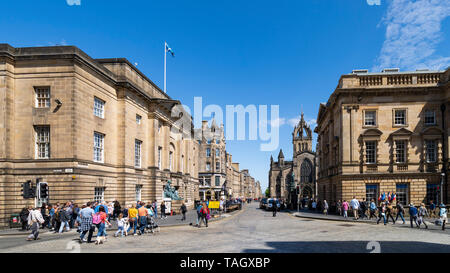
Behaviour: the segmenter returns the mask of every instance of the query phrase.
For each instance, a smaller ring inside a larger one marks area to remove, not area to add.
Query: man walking
[[[396,208],[397,206],[397,215],[395,221],[397,221],[399,216],[400,216],[403,221],[403,224],[405,224],[404,213],[405,211],[403,205],[399,202],[398,201]]]
[[[358,218],[358,213],[360,205],[358,200],[357,200],[355,196],[354,195],[352,201],[351,199],[350,205],[353,211],[354,216],[354,220],[358,220],[359,216]]]
[[[420,228],[417,222],[417,218],[418,212],[417,208],[415,207],[413,203],[411,203],[410,206],[409,210],[410,218],[410,224],[412,229],[413,227],[413,220],[414,222],[418,228]]]
[[[69,222],[70,220],[69,215],[67,211],[68,207],[66,206],[60,210],[59,217],[60,222],[61,222],[59,230],[59,234],[61,234],[63,231],[65,226],[67,232],[70,231],[70,227]]]
[[[33,208],[30,212],[27,219],[29,227],[30,225],[31,227],[31,233],[27,238],[28,241],[34,240],[38,240],[39,232],[40,225],[44,223],[44,220],[39,208]]]
[[[92,238],[95,227],[92,222],[92,219],[95,213],[95,212],[92,208],[92,203],[88,202],[86,207],[80,210],[79,214],[80,216],[81,222],[80,231],[81,229],[80,236],[80,243],[87,242],[87,243],[91,243]],[[87,240],[83,238],[88,232],[88,236]]]
[[[421,204],[418,210],[418,218],[419,228],[422,223],[424,224],[426,229],[428,229],[428,227],[426,223],[425,222],[425,216],[428,216],[428,212],[426,208],[425,207],[424,203],[421,203]]]
[[[183,202],[180,209],[181,209],[182,217],[181,221],[187,220],[186,219],[186,215],[187,209],[185,203]]]
[[[369,220],[373,218],[371,217],[377,218],[375,212],[376,214],[377,207],[375,203],[374,199],[371,199],[371,201],[369,211],[370,213]]]
[[[361,217],[361,219],[368,218],[366,214],[367,208],[367,203],[364,197],[361,203],[360,201]]]
[[[139,230],[140,230],[139,235],[143,235],[145,231],[145,228],[147,224],[147,220],[148,212],[147,208],[145,207],[145,203],[143,202],[142,201],[141,206],[138,210],[139,222],[140,225]]]

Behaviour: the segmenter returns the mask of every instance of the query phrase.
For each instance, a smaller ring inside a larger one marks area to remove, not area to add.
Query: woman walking
[[[349,207],[348,201],[347,203],[345,199],[342,204],[342,206],[343,214],[344,218],[348,218],[348,214],[347,214]]]
[[[200,229],[202,221],[204,222],[206,227],[208,227],[208,219],[210,212],[210,211],[206,203],[205,202],[202,204],[201,213],[201,221],[200,221],[198,226]]]
[[[99,223],[98,220],[93,223],[96,224],[98,229],[97,238],[96,244],[97,242],[101,242],[100,239],[102,237],[106,237],[106,233],[105,228],[106,228],[106,224],[110,226],[112,226],[111,225],[107,218],[108,218],[108,216],[105,211],[105,208],[102,206],[100,206],[99,211],[96,215],[99,219]]]

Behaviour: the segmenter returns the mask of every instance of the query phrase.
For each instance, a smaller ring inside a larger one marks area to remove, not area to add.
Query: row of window
[[[211,148],[206,148],[206,157],[211,157]],[[216,157],[220,157],[220,149],[218,148],[216,148]]]
[[[212,163],[208,162],[206,164],[206,171],[211,171],[211,164]],[[220,171],[220,162],[216,162],[216,171]]]
[[[40,108],[49,108],[50,106],[50,87],[35,87],[35,107]],[[93,111],[94,115],[100,118],[104,118],[105,106],[105,101],[100,99],[101,98],[94,97],[94,104]],[[137,114],[136,115],[136,122],[137,124],[141,124],[142,118],[143,117]]]
[[[50,126],[35,126],[36,138],[36,159],[46,159],[50,158]],[[104,146],[105,134],[94,132],[94,133],[93,161],[104,163]],[[141,168],[142,150],[142,141],[135,138],[135,155],[134,159],[135,163],[135,167]],[[158,166],[161,170],[161,155],[162,147],[158,147]],[[171,150],[169,153],[169,160],[170,164],[169,169],[172,170],[173,157],[173,153]],[[182,155],[181,166],[182,172],[184,168],[184,155]]]
[[[395,163],[407,163],[407,144],[408,144],[406,140],[395,140]],[[425,154],[427,163],[437,163],[437,140],[425,140]],[[375,164],[377,161],[377,141],[365,141],[365,147],[366,151],[365,158],[367,164]]]
[[[400,184],[396,184],[396,201],[404,205],[409,205],[410,202],[409,197],[409,184],[398,183]],[[427,184],[426,201],[428,203],[433,200],[435,204],[440,202],[439,189],[439,184]],[[366,184],[366,200],[369,201],[373,200],[377,201],[380,195],[379,184]]]
[[[394,109],[393,114],[393,121],[394,121],[393,125],[396,126],[406,126],[407,124],[407,110],[405,109]],[[377,126],[377,111],[375,110],[364,110],[364,125],[367,126]],[[427,125],[436,125],[436,114],[435,110],[428,109],[424,111],[424,124]]]
[[[201,181],[204,181],[203,186],[211,186],[211,179],[210,177],[206,178],[206,176],[203,180],[202,178]],[[215,179],[215,186],[220,186],[220,176],[216,176],[214,177]]]
[[[95,187],[94,192],[94,201],[96,202],[100,202],[100,203],[105,201],[104,196],[106,188],[107,187]],[[142,194],[142,190],[143,186],[141,185],[136,185],[135,188],[135,200],[137,201],[141,201]]]

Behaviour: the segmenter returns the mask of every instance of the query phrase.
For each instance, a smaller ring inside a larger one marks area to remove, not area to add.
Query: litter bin
[[[18,214],[11,214],[10,221],[10,228],[16,228],[21,227],[20,215]]]

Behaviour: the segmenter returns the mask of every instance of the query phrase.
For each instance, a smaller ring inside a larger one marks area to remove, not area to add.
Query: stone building
[[[199,151],[199,172],[200,188],[199,186],[200,198],[203,200],[220,200],[221,197],[224,197],[225,192],[221,189],[226,180],[226,143],[224,135],[224,125],[218,126],[213,119],[209,127],[207,121],[203,121],[201,130],[202,134],[202,138],[199,141],[200,146]]]
[[[440,195],[441,183],[443,187],[444,202],[448,202],[449,190],[447,183],[448,171],[449,111],[449,101],[450,95],[449,86],[450,70],[442,71],[423,71],[401,72],[397,69],[386,69],[379,73],[369,73],[365,70],[355,70],[350,74],[342,75],[336,88],[327,102],[320,105],[315,132],[319,134],[317,152],[319,164],[318,190],[319,198],[328,200],[331,204],[338,200],[350,200],[354,196],[359,199],[377,199],[381,193],[396,193],[398,201],[404,204],[434,201],[441,201]]]
[[[119,201],[123,204],[129,204],[138,200],[148,201],[155,200],[161,201],[163,197],[163,187],[169,179],[189,206],[193,206],[193,200],[199,198],[198,166],[199,144],[191,138],[193,132],[190,126],[184,127],[171,114],[171,110],[181,102],[171,98],[126,59],[93,59],[75,46],[16,48],[0,43],[0,147],[0,225],[5,227],[11,213],[17,213],[25,206],[48,202],[52,203],[72,200],[78,204],[94,200]],[[28,180],[34,184],[38,177],[49,185],[49,198],[44,200],[30,198],[25,200],[21,195],[22,184]],[[184,117],[190,122],[191,118],[184,112]]]
[[[292,134],[293,154],[293,161],[285,161],[283,152],[281,149],[278,156],[278,161],[274,161],[271,156],[269,176],[269,185],[270,197],[283,199],[294,206],[297,205],[298,198],[311,198],[316,196],[316,156],[312,149],[312,131],[310,127],[306,122],[302,112],[300,121],[296,126]],[[299,189],[297,195],[297,185]]]

